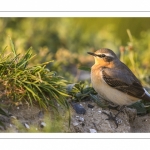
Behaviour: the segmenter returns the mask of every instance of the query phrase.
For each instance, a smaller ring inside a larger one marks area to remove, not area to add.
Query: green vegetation
[[[11,42],[11,46],[13,53],[5,56],[5,54],[4,53],[0,55],[0,70],[1,82],[1,86],[3,86],[5,90],[5,92],[9,100],[12,104],[16,102],[23,101],[25,101],[31,105],[35,102],[38,102],[39,106],[46,109],[49,105],[55,108],[55,100],[60,104],[68,108],[66,98],[67,97],[69,96],[66,94],[66,85],[67,81],[66,81],[61,77],[56,74],[56,72],[46,69],[46,64],[51,63],[49,62],[48,62],[34,66],[28,66],[29,61],[31,61],[33,56],[32,57],[32,53],[30,49],[22,56],[19,56],[22,54],[17,54],[17,52],[14,48],[12,41]]]
[[[120,47],[120,59],[133,71],[136,76],[140,79],[144,86],[149,86],[150,84],[150,78],[149,80],[150,74],[150,57],[149,43],[148,45],[149,37],[149,33],[145,33],[143,38],[139,39],[134,38],[131,33],[130,30],[127,30],[127,33],[129,37],[129,41],[126,46],[122,47]]]

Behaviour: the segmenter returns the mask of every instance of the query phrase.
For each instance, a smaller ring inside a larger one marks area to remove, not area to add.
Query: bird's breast
[[[134,97],[133,97],[114,88],[110,86],[103,80],[102,75],[102,68],[97,69],[99,68],[97,66],[93,66],[91,69],[91,82],[93,87],[98,94],[106,100],[110,101],[118,105],[129,105],[136,102],[139,99]]]

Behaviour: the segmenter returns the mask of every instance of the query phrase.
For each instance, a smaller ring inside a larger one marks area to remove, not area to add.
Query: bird
[[[89,54],[93,56],[95,60],[95,64],[91,67],[91,82],[93,87],[98,94],[99,95],[104,99],[111,102],[122,107],[121,111],[125,106],[128,106],[140,100],[143,100],[150,101],[150,95],[142,85],[138,78],[134,75],[134,74],[124,63],[120,61],[116,54],[110,49],[106,48],[102,48],[94,52],[86,52]],[[107,119],[116,119],[120,111],[114,116],[110,113],[110,115],[109,115],[105,113],[105,114],[110,117]],[[115,122],[118,127],[116,120]]]

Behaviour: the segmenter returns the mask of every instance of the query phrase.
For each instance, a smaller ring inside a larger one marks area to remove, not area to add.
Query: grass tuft
[[[30,105],[37,104],[42,108],[46,109],[50,106],[55,109],[57,110],[57,103],[66,108],[69,109],[69,106],[66,100],[68,96],[66,92],[66,87],[67,81],[65,80],[54,71],[52,71],[46,68],[46,65],[52,62],[53,61],[46,62],[38,65],[32,66],[30,66],[30,61],[32,61],[32,58],[35,57],[32,53],[31,48],[27,50],[27,52],[21,56],[21,54],[17,54],[17,52],[13,43],[11,39],[10,38],[10,43],[12,51],[12,52],[6,55],[4,50],[0,55],[0,86],[4,87],[4,92],[7,98],[7,103],[11,105],[24,101]]]

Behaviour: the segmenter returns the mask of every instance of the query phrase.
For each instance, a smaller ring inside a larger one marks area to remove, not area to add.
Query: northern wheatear
[[[128,67],[118,59],[115,53],[111,50],[106,48],[103,48],[93,53],[92,52],[88,52],[88,54],[93,55],[95,60],[95,64],[92,66],[91,71],[91,79],[92,85],[95,90],[100,96],[106,100],[113,102],[115,104],[122,106],[126,105],[130,105],[136,102],[141,99],[150,101],[150,95],[143,87],[140,82]]]

